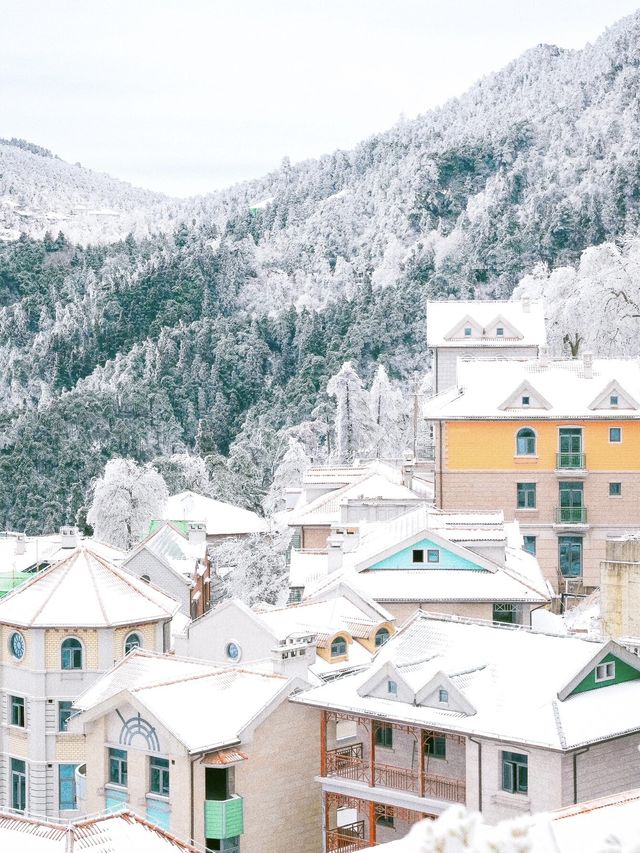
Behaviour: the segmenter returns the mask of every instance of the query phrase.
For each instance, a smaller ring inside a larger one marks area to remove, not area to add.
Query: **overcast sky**
[[[64,159],[107,172],[138,185],[176,195],[206,192],[276,168],[285,154],[294,161],[353,146],[362,139],[393,124],[403,114],[410,118],[466,90],[473,82],[541,42],[579,49],[619,18],[636,10],[639,0],[217,0],[0,0],[0,136],[19,136],[49,148]]]

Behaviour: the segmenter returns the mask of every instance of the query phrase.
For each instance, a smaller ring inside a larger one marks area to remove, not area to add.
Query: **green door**
[[[559,537],[559,564],[561,575],[566,578],[573,578],[582,576],[582,541],[581,537],[567,536],[565,537]]]
[[[558,468],[580,468],[584,467],[584,463],[582,441],[582,428],[561,428],[559,431],[559,443]]]
[[[583,482],[559,482],[559,500],[560,504],[558,521],[562,523],[584,523],[586,520],[586,514],[583,497]]]

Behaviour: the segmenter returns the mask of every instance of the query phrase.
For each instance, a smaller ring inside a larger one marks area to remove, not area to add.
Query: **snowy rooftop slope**
[[[77,851],[89,850],[93,853],[130,853],[134,850],[138,853],[197,853],[197,849],[128,811],[118,813],[61,823],[13,814],[0,814],[0,849],[7,852],[20,850],[24,853],[66,853],[70,850]]]
[[[52,563],[67,557],[72,553],[72,549],[68,547],[62,547],[62,540],[60,534],[33,537],[29,536],[24,536],[24,554],[16,553],[17,543],[17,535],[7,534],[0,536],[0,569],[3,573],[14,571],[18,572],[27,570],[42,562]],[[112,562],[118,563],[124,559],[125,552],[92,539],[78,536],[78,547],[89,547],[97,554],[103,558]]]
[[[378,652],[370,669],[311,690],[293,700],[304,703],[468,734],[476,734],[508,741],[564,749],[634,731],[640,731],[640,679],[572,695],[562,701],[557,696],[584,668],[590,667],[597,655],[607,654],[612,645],[571,637],[560,637],[427,614],[420,612]],[[454,702],[451,708],[412,704],[395,699],[379,698],[357,693],[388,661],[395,665],[404,681],[416,692],[432,683],[434,690],[441,684],[453,686],[471,712],[462,711]],[[634,660],[622,647],[613,646],[615,654]]]
[[[615,419],[625,418],[640,419],[640,371],[638,360],[610,359],[594,359],[591,379],[586,377],[582,359],[550,361],[546,366],[538,360],[478,359],[459,359],[458,364],[458,388],[450,389],[426,401],[423,414],[430,419],[483,418],[528,420],[569,417]],[[592,407],[598,398],[605,394],[614,383],[621,403],[615,408]],[[521,407],[519,399],[522,392],[533,398],[530,407]],[[541,398],[541,405],[534,405],[536,397]]]
[[[90,549],[83,547],[73,551],[70,556],[39,573],[0,601],[0,621],[7,624],[25,627],[108,627],[170,619],[179,608],[179,604],[157,588],[134,577],[100,557]]]
[[[192,752],[232,745],[241,740],[242,733],[257,716],[278,698],[291,682],[287,677],[262,671],[209,664],[171,656],[163,656],[137,650],[99,680],[73,704],[85,713],[85,720],[101,715],[101,704],[124,692],[141,705]],[[185,713],[185,709],[192,709],[192,713]]]
[[[429,347],[505,347],[545,345],[546,337],[543,304],[541,300],[531,300],[527,311],[522,301],[509,302],[488,300],[490,301],[428,301],[427,306],[427,342]],[[482,331],[499,318],[505,321],[504,337],[483,336]],[[460,329],[466,317],[475,322],[471,326],[478,336],[465,337]],[[512,330],[518,333],[516,339],[508,333]]]
[[[326,525],[340,521],[340,507],[350,499],[366,499],[407,500],[420,501],[421,497],[402,484],[391,479],[383,473],[374,471],[364,475],[355,481],[321,496],[303,506],[291,515],[289,519],[289,526],[316,524]]]
[[[160,522],[161,526],[154,531],[131,551],[123,565],[126,569],[127,563],[141,551],[145,549],[149,551],[187,583],[190,583],[190,578],[195,570],[197,561],[205,556],[205,544],[191,542],[172,522]]]
[[[191,491],[186,491],[170,496],[161,516],[165,519],[176,521],[182,520],[195,521],[205,521],[207,528],[207,535],[211,536],[267,532],[268,528],[266,521],[249,510],[203,496]]]

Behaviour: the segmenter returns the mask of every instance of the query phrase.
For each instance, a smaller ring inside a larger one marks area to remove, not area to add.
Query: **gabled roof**
[[[301,680],[253,669],[219,665],[172,656],[163,656],[137,649],[102,677],[73,703],[82,713],[73,722],[76,728],[89,721],[100,717],[121,703],[129,701],[143,708],[191,753],[203,752],[241,743],[243,734],[260,715],[290,692],[295,686],[304,686]]]
[[[640,398],[640,364],[637,359],[594,359],[591,370],[585,368],[583,359],[553,360],[546,363],[536,359],[507,359],[491,358],[483,359],[459,358],[457,372],[459,385],[425,401],[423,414],[429,420],[514,419],[593,419],[609,420],[640,419],[640,409],[623,409],[619,407],[592,408],[593,402],[602,396],[603,390],[613,382],[636,398]],[[517,389],[525,387],[525,382],[546,404],[545,410],[536,410],[531,407],[505,408],[505,388]]]
[[[108,562],[88,548],[82,547],[72,552],[70,556],[39,573],[0,601],[0,623],[24,627],[111,627],[170,619],[178,611],[180,605],[160,590]]]
[[[162,518],[174,521],[205,521],[207,528],[207,535],[214,536],[268,532],[268,523],[255,513],[248,510],[189,491],[185,491],[169,497],[162,513]]]
[[[123,810],[119,812],[62,822],[14,814],[0,814],[0,849],[8,852],[20,850],[24,853],[68,853],[72,850],[76,853],[87,850],[93,853],[130,853],[134,850],[138,853],[200,853],[199,849],[179,839],[128,810]]]
[[[528,305],[521,301],[506,302],[490,300],[486,301],[476,300],[472,301],[427,301],[427,342],[429,347],[471,347],[488,347],[492,348],[541,346],[547,343],[542,300],[531,300]],[[497,325],[502,325],[506,331],[503,337],[482,335],[469,337],[456,336],[470,320],[474,329],[492,329]]]
[[[557,750],[570,749],[630,733],[640,732],[640,680],[630,681],[559,698],[559,694],[569,681],[593,663],[606,644],[578,638],[543,634],[520,628],[513,628],[419,612],[379,650],[372,666],[378,668],[390,660],[410,685],[419,688],[445,675],[476,711],[472,716],[450,709],[421,706],[383,698],[360,695],[360,689],[371,677],[371,671],[343,677],[336,682],[311,689],[292,700],[304,704],[464,734],[473,734],[512,743],[536,745]],[[627,653],[614,643],[616,657]]]
[[[195,571],[197,561],[205,557],[206,543],[195,544],[189,542],[188,534],[183,533],[177,525],[172,522],[162,520],[153,531],[128,554],[122,564],[125,569],[129,562],[144,550],[148,551],[159,560],[162,564],[187,585],[191,585],[191,577]]]
[[[540,409],[547,410],[551,408],[551,404],[544,398],[528,380],[525,380],[500,404],[499,409],[506,410],[516,409],[522,411],[528,411],[532,409]],[[526,406],[522,404],[522,398],[523,394],[529,396],[530,402]]]
[[[639,409],[640,405],[634,397],[622,387],[617,380],[611,380],[598,396],[588,405],[589,409],[606,409],[611,410],[610,398],[613,394],[618,396],[618,403],[615,410],[635,409]]]

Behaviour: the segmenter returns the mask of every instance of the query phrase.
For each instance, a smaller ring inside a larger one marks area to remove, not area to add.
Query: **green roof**
[[[22,572],[16,572],[9,574],[0,574],[0,598],[2,598],[14,589],[33,577],[34,574]]]
[[[188,535],[189,529],[189,522],[184,520],[170,520],[170,523],[186,536]],[[162,519],[160,520],[152,520],[149,527],[149,534],[156,532],[166,521]]]

